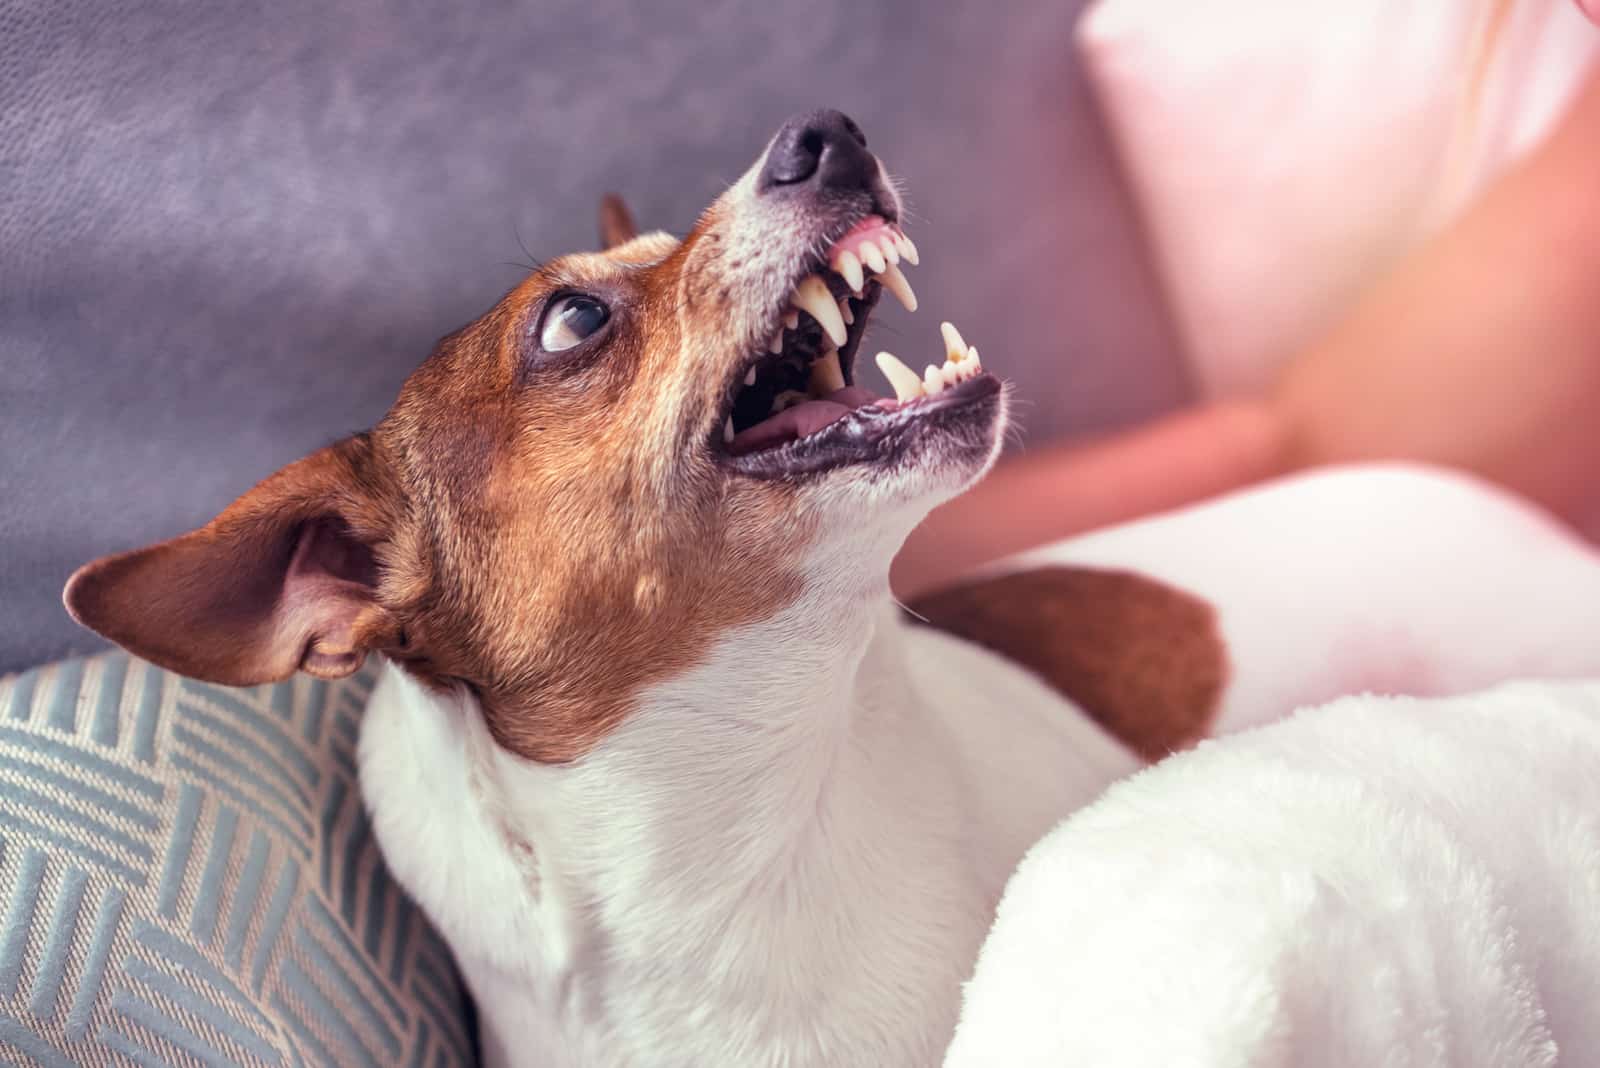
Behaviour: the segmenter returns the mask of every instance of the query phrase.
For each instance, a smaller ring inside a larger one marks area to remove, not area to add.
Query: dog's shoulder
[[[1153,760],[1198,741],[1211,726],[1228,674],[1227,653],[1213,606],[1189,592],[1132,572],[1081,567],[1052,566],[980,579],[918,598],[908,607],[922,622],[982,646],[1034,672],[1142,757]]]

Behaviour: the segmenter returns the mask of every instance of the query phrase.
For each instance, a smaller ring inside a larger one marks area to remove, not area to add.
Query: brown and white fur
[[[926,401],[861,409],[795,446],[739,456],[722,440],[730,394],[761,359],[794,289],[838,236],[871,215],[897,225],[899,201],[849,121],[822,112],[794,122],[681,241],[656,233],[541,266],[476,322],[442,340],[377,426],[282,469],[195,533],[85,566],[65,594],[76,618],[143,656],[196,677],[234,684],[354,672],[371,652],[387,660],[362,728],[361,777],[377,834],[392,869],[448,939],[474,996],[488,1065],[927,1065],[940,1061],[993,908],[1022,852],[1049,827],[1147,759],[1212,731],[1285,713],[1299,702],[1372,686],[1448,690],[1507,675],[1600,670],[1600,570],[1585,551],[1511,500],[1451,478],[1401,470],[1310,479],[1047,552],[1039,559],[920,606],[960,639],[901,613],[888,594],[889,561],[921,517],[980,477],[999,451],[1007,401],[987,374]],[[569,349],[545,350],[542,316],[573,292],[604,301],[606,323]],[[869,280],[841,359],[848,374],[878,282]],[[626,214],[610,206],[607,230],[625,238]]]

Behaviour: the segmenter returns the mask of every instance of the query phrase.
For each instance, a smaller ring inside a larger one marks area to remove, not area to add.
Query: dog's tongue
[[[815,433],[846,415],[850,410],[870,403],[876,399],[868,390],[856,386],[849,386],[829,394],[826,398],[809,400],[788,408],[739,433],[732,441],[730,449],[736,455],[756,451]]]

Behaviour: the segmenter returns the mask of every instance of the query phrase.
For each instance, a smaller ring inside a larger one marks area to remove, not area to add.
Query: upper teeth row
[[[940,325],[948,356],[942,366],[929,365],[921,378],[914,371],[891,353],[880,351],[875,360],[895,391],[897,401],[903,403],[936,394],[947,388],[968,380],[983,372],[977,348],[967,345],[955,327],[948,321]]]
[[[834,258],[831,267],[843,277],[852,290],[859,295],[865,283],[865,270],[882,276],[881,280],[911,312],[915,310],[916,300],[898,267],[902,258],[913,265],[919,264],[919,255],[912,241],[900,233],[889,231],[875,239],[869,238],[859,244],[855,252],[843,251]]]
[[[910,311],[916,311],[918,299],[898,266],[901,259],[914,265],[920,263],[917,249],[910,239],[899,233],[887,232],[879,237],[862,241],[857,247],[859,254],[845,250],[835,257],[830,265],[858,297],[862,295],[867,270],[877,275],[881,284]],[[835,301],[821,276],[811,275],[801,280],[791,298],[792,308],[785,314],[784,325],[776,331],[769,343],[769,351],[775,354],[783,351],[783,327],[793,330],[799,324],[796,309],[807,312],[816,320],[836,347],[845,345],[848,336],[846,327],[854,320],[846,300]]]

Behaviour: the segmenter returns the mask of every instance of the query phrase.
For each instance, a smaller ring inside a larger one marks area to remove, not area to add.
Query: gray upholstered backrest
[[[59,587],[75,563],[195,526],[273,468],[377,418],[437,336],[479,313],[518,278],[522,248],[541,258],[591,244],[598,192],[624,191],[642,223],[682,230],[790,112],[827,104],[850,111],[908,186],[924,266],[911,273],[926,310],[915,319],[885,313],[877,337],[909,359],[937,344],[937,319],[952,317],[995,368],[1020,382],[1029,440],[1118,423],[1173,405],[1183,387],[1131,217],[1069,43],[1078,3],[982,1],[691,5],[608,2],[411,4],[395,0],[157,3],[152,0],[0,0],[0,624],[0,671],[97,645],[60,611]]]

